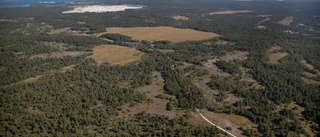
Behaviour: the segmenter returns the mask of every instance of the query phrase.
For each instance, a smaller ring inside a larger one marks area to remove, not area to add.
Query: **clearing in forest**
[[[1,88],[5,88],[16,85],[26,83],[36,82],[37,81],[41,78],[47,75],[51,75],[58,72],[63,73],[67,72],[68,71],[72,70],[77,66],[75,65],[68,65],[70,66],[66,66],[59,69],[49,70],[45,72],[42,73],[44,74],[34,76],[23,80],[18,82],[13,83],[6,85],[0,87]]]
[[[200,112],[210,121],[216,125],[224,129],[227,129],[227,131],[235,135],[240,137],[242,133],[242,131],[237,128],[243,127],[252,129],[252,128],[256,127],[256,125],[246,118],[242,116],[236,115],[231,115],[219,113],[210,112],[210,111],[203,109],[201,109]],[[212,126],[204,120],[198,113],[192,113],[192,115],[193,117],[188,120],[189,122],[190,123],[198,125],[205,125]]]
[[[268,63],[273,64],[279,64],[279,59],[280,59],[288,55],[288,53],[286,52],[277,52],[282,49],[280,46],[274,46],[270,48],[266,51],[268,51],[268,55],[269,61]]]
[[[185,16],[177,15],[178,16],[173,16],[173,19],[178,20],[183,20],[184,21],[189,20],[189,18]]]
[[[129,63],[139,61],[141,58],[143,54],[143,53],[139,51],[134,48],[124,47],[125,46],[111,45],[100,45],[102,46],[98,46],[93,49],[93,55],[89,56],[94,59],[95,59],[98,64],[100,64],[104,62],[107,62],[111,64],[112,65],[125,65]]]
[[[231,121],[233,123],[238,126],[246,126],[253,125],[253,123],[248,119],[242,116],[232,114],[218,113],[217,114],[217,115],[225,119],[227,119]]]
[[[310,64],[305,60],[300,61],[303,63],[301,64],[304,64],[307,68],[311,69],[315,69],[313,65]]]
[[[286,17],[282,20],[278,22],[280,24],[290,26],[290,25],[293,21],[294,17],[290,16],[291,17]]]
[[[169,27],[159,26],[161,27],[136,27],[130,28],[116,27],[106,28],[106,32],[98,34],[98,35],[107,34],[112,34],[116,33],[124,35],[129,36],[136,40],[159,41],[164,41],[162,40],[170,41],[174,43],[177,43],[186,41],[199,40],[203,40],[210,39],[215,37],[219,37],[220,35],[215,33],[198,31],[191,29],[184,29]]]
[[[226,10],[226,11],[212,12],[208,14],[211,15],[217,15],[230,14],[245,13],[249,13],[254,11],[244,10]]]
[[[281,52],[277,53],[269,53],[269,62],[267,63],[274,64],[279,64],[280,63],[279,60],[280,59],[288,55],[288,53],[284,52]]]
[[[146,95],[148,99],[153,101],[146,101],[145,103],[141,104],[137,104],[133,105],[129,104],[124,105],[121,111],[119,111],[119,117],[123,117],[128,118],[128,116],[136,114],[144,111],[144,112],[152,114],[159,114],[167,116],[170,118],[175,118],[184,114],[186,114],[184,112],[177,110],[174,108],[170,111],[166,109],[167,105],[169,102],[169,100],[164,98],[159,98],[156,96],[160,95],[164,97],[170,98],[174,100],[175,100],[175,96],[170,95],[166,94],[163,88],[164,86],[164,80],[160,72],[153,72],[152,77],[152,83],[149,85],[143,86],[136,89],[137,92],[141,93]]]

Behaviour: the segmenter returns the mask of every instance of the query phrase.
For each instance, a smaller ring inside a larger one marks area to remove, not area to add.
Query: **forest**
[[[0,136],[166,136],[228,136],[227,134],[205,122],[195,110],[200,109],[204,114],[236,116],[241,116],[251,122],[252,126],[236,125],[231,118],[223,118],[234,123],[231,127],[222,125],[227,130],[240,136],[320,136],[320,125],[320,21],[319,2],[234,1],[230,0],[217,1],[169,0],[160,1],[136,0],[111,1],[95,0],[93,4],[129,4],[146,5],[144,9],[119,12],[68,14],[61,14],[73,5],[69,3],[61,6],[50,6],[50,4],[39,4],[26,8],[0,8]],[[155,41],[137,40],[121,34],[109,34],[97,35],[109,27],[152,27],[154,26],[167,26],[192,29],[200,31],[218,33],[221,37],[204,40],[175,43],[164,40]],[[123,65],[112,65],[107,62],[100,63],[91,57],[94,47],[107,44],[123,46],[136,49],[143,53],[141,60]],[[211,15],[209,13],[222,10],[248,10],[253,12],[233,14]],[[157,105],[156,100],[165,102],[161,113],[148,111],[148,107]],[[138,90],[152,86],[162,87],[159,91],[142,92]],[[283,19],[290,16],[294,17],[292,24],[286,25],[278,23]],[[270,63],[276,53],[286,53],[284,57],[275,60],[276,63]],[[188,17],[188,20],[178,20],[171,17],[178,15]],[[159,72],[161,80],[153,75]],[[259,30],[258,25],[266,26]]]

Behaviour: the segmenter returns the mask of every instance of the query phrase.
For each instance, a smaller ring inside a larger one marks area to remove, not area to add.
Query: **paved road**
[[[216,127],[222,131],[233,137],[237,137],[236,136],[222,128],[216,125],[206,118],[199,110],[200,109],[196,109],[202,118],[212,125]]]

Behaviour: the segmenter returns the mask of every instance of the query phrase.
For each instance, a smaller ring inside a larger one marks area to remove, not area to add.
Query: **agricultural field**
[[[163,40],[174,42],[172,43],[177,43],[186,41],[205,40],[217,37],[220,37],[220,35],[215,33],[209,32],[203,32],[190,29],[183,29],[171,27],[139,27],[129,28],[114,27],[110,28],[106,28],[107,33],[102,33],[98,35],[107,34],[120,34],[124,35],[129,36],[136,40],[146,40],[151,42],[156,41],[165,41]]]
[[[102,46],[98,46],[93,49],[93,55],[89,56],[92,58],[99,64],[104,63],[109,63],[112,65],[125,65],[129,63],[140,61],[143,54],[143,53],[133,48],[126,47],[115,45],[100,45]]]

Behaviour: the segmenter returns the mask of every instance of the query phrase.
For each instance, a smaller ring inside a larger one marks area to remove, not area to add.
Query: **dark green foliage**
[[[112,40],[118,42],[116,41],[125,42],[134,42],[131,37],[119,34],[104,34],[99,37],[104,38]]]
[[[164,87],[168,94],[175,95],[177,98],[179,102],[178,103],[178,107],[185,108],[183,109],[190,108],[201,108],[205,106],[206,104],[206,102],[203,95],[203,92],[196,88],[188,79],[184,79],[180,73],[176,71],[169,69],[167,70],[165,70],[165,72],[163,74],[165,81],[165,87]]]
[[[242,73],[239,67],[239,65],[237,65],[237,64],[230,61],[228,62],[223,60],[219,60],[221,61],[218,61],[215,63],[218,67],[224,71],[233,75],[237,74],[241,74]]]

